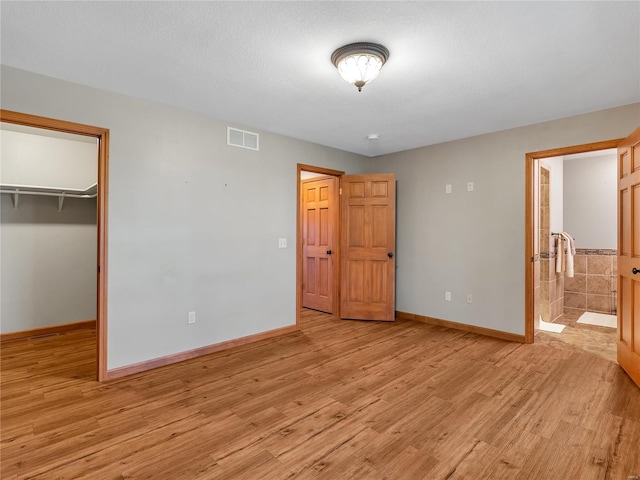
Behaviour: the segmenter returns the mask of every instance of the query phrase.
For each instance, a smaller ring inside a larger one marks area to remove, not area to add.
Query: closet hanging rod
[[[12,194],[25,195],[46,196],[50,196],[59,197],[63,196],[67,198],[96,198],[98,193],[90,194],[85,194],[67,193],[63,191],[59,193],[46,192],[32,191],[27,191],[19,189],[14,189],[10,190],[6,189],[1,189],[0,193]]]
[[[65,194],[65,196],[76,195],[92,195],[97,194],[97,182],[84,189],[59,187],[52,187],[31,185],[9,184],[0,184],[0,193],[16,193],[17,190],[19,194],[39,194],[51,194],[56,195]]]
[[[46,196],[58,197],[58,211],[62,211],[65,198],[70,198],[89,199],[97,197],[97,182],[84,189],[61,188],[26,185],[4,184],[0,184],[0,193],[12,195],[14,209],[18,210],[19,200],[20,195]]]

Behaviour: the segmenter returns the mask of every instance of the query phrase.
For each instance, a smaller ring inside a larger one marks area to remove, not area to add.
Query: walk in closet
[[[97,184],[97,140],[93,138],[5,123],[1,123],[0,186],[1,195],[0,230],[1,312],[0,322],[2,335],[15,332],[36,332],[46,327],[96,320],[97,213],[96,208]]]

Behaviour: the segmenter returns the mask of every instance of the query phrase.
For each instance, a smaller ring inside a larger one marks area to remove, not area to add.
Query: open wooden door
[[[328,313],[333,313],[334,291],[333,259],[338,245],[334,245],[337,225],[338,199],[338,177],[330,177],[312,178],[302,182],[301,186],[302,224],[303,275],[302,288],[302,306]]]
[[[371,175],[346,175],[342,177],[341,208],[342,227],[341,232],[341,318],[352,319],[394,321],[395,315],[395,174],[373,174]]]
[[[618,323],[617,358],[620,365],[638,386],[640,386],[640,127],[618,145],[618,213],[619,217],[618,262]]]

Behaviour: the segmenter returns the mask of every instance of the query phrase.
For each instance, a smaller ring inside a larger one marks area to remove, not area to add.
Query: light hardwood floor
[[[523,345],[411,321],[380,323],[335,320],[318,312],[304,311],[302,331],[101,384],[94,381],[95,343],[93,331],[80,331],[53,337],[9,342],[2,345],[1,479],[286,479],[318,478],[327,479],[626,479],[640,473],[640,392],[615,363],[591,354],[564,347],[562,343]]]

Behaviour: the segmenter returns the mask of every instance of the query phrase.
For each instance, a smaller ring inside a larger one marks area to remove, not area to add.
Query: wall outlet
[[[279,238],[278,244],[278,248],[282,249],[283,248],[287,248],[287,239],[285,238]]]
[[[467,293],[466,302],[467,304],[471,304],[473,301],[473,297],[471,293]]]
[[[188,324],[195,324],[196,322],[196,315],[195,311],[193,311],[188,313]]]
[[[451,301],[451,292],[447,291],[445,293],[445,300],[447,301]]]
[[[450,184],[446,184],[445,189],[446,193],[449,194],[452,192],[452,185]]]
[[[467,185],[467,190],[470,192],[474,190],[474,183],[472,182],[468,182]]]

